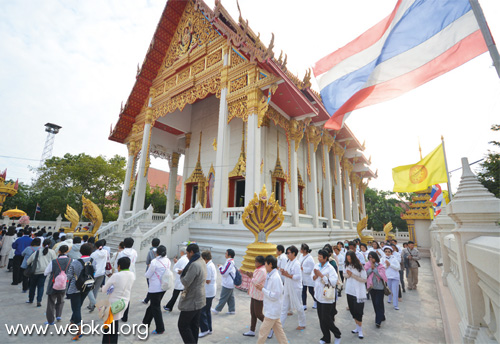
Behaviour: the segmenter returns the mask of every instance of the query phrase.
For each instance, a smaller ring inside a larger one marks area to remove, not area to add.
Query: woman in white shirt
[[[110,304],[123,299],[125,303],[125,308],[121,311],[113,315],[113,322],[111,325],[109,330],[103,333],[102,339],[102,343],[118,343],[119,324],[119,320],[121,320],[124,315],[129,303],[131,291],[135,278],[135,273],[129,270],[131,263],[130,258],[126,257],[122,257],[117,260],[117,273],[115,273],[110,277],[102,288],[102,292],[108,295],[108,300]]]
[[[377,241],[374,240],[372,243],[372,247],[373,251],[374,251],[378,254],[379,258],[382,258],[383,256],[383,251],[380,247],[380,246]]]
[[[331,343],[331,331],[335,337],[335,344],[340,343],[341,333],[339,329],[335,326],[333,317],[335,304],[335,293],[332,299],[327,299],[323,292],[325,285],[329,285],[334,290],[337,283],[338,277],[332,265],[328,261],[330,255],[328,251],[324,250],[320,250],[318,253],[318,263],[311,274],[311,278],[314,280],[315,284],[314,288],[315,292],[315,298],[317,301],[317,311],[321,329],[323,336],[320,340],[320,344]]]
[[[301,299],[302,285],[302,272],[297,258],[298,250],[293,244],[285,250],[288,258],[288,261],[285,268],[281,269],[282,276],[285,278],[284,287],[283,303],[281,310],[281,322],[283,326],[288,315],[287,314],[289,309],[293,310],[297,310],[298,314],[299,326],[295,329],[300,330],[305,329],[306,325],[306,319]]]
[[[150,304],[145,313],[142,323],[148,325],[148,328],[154,318],[157,329],[152,332],[154,334],[162,334],[165,330],[161,308],[161,301],[166,291],[161,288],[161,279],[164,273],[168,270],[170,270],[170,261],[166,255],[167,251],[165,246],[159,245],[156,251],[156,258],[152,260],[144,276],[149,279],[148,296],[149,296]]]
[[[207,250],[202,252],[201,256],[204,260],[206,264],[207,270],[207,274],[205,287],[206,299],[206,305],[202,308],[200,316],[200,332],[199,337],[201,338],[207,335],[212,333],[212,324],[211,311],[210,311],[214,297],[216,296],[216,268],[212,260],[211,252]]]
[[[400,267],[400,260],[399,256],[393,254],[393,250],[391,246],[384,246],[384,252],[385,256],[381,260],[381,264],[385,265],[388,286],[392,293],[388,297],[388,303],[393,302],[394,308],[395,310],[399,310],[398,303],[398,297],[400,277],[399,273]]]
[[[348,251],[346,256],[345,265],[346,274],[345,291],[350,312],[354,319],[356,324],[356,329],[351,331],[353,333],[357,333],[360,339],[364,338],[362,330],[362,320],[367,291],[366,288],[367,274],[356,255],[354,251]]]
[[[284,278],[281,274],[280,269],[285,268],[288,259],[285,253],[285,250],[283,245],[277,245],[276,253],[277,263],[277,269],[281,279],[284,284]]]
[[[314,260],[310,254],[311,250],[307,244],[303,243],[300,250],[301,256],[299,259],[299,263],[301,267],[302,275],[302,286],[303,284],[302,293],[302,301],[304,310],[307,310],[307,291],[309,288],[309,292],[313,298],[314,302],[313,309],[317,308],[314,290],[314,282],[311,276],[311,274],[314,268],[315,264]]]
[[[90,302],[88,308],[90,313],[95,309],[96,299],[101,286],[102,286],[105,275],[105,271],[106,265],[110,260],[108,251],[103,248],[104,244],[103,240],[99,240],[95,243],[96,249],[90,256],[96,264],[96,268],[94,276],[94,288],[88,295]]]

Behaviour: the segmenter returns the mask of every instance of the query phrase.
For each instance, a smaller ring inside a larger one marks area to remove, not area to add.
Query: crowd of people
[[[275,256],[256,256],[255,270],[251,272],[239,270],[234,261],[235,251],[229,248],[225,253],[226,263],[215,267],[210,250],[201,252],[196,243],[180,249],[180,258],[174,258],[172,267],[165,246],[155,237],[147,256],[145,276],[149,289],[142,303],[147,304],[142,322],[150,329],[154,319],[155,327],[151,334],[162,335],[165,331],[162,308],[162,299],[168,290],[173,294],[163,308],[167,313],[172,311],[178,299],[179,318],[178,329],[184,343],[193,343],[213,333],[212,316],[220,313],[227,306],[227,314],[234,315],[236,311],[235,288],[241,284],[241,275],[245,275],[249,282],[247,291],[250,298],[250,327],[242,336],[258,337],[257,342],[262,343],[275,336],[279,343],[289,343],[283,327],[287,317],[298,313],[298,330],[306,330],[306,316],[308,293],[312,296],[313,304],[309,306],[316,310],[322,335],[318,343],[341,343],[341,331],[335,324],[338,298],[345,294],[349,311],[354,321],[352,333],[363,339],[363,318],[365,302],[371,299],[374,310],[376,327],[380,328],[385,320],[385,301],[398,312],[403,292],[417,289],[420,254],[411,241],[400,246],[396,240],[363,243],[358,239],[326,245],[317,252],[317,261],[312,257],[310,247],[304,243],[299,247],[278,245]],[[20,285],[22,292],[28,294],[26,303],[36,303],[36,307],[42,307],[44,292],[46,296],[46,325],[61,321],[65,300],[69,299],[72,313],[70,323],[82,326],[82,309],[88,296],[87,310],[91,313],[97,308],[107,330],[102,337],[102,343],[117,343],[119,321],[127,322],[130,309],[130,295],[136,276],[137,253],[133,248],[134,238],[125,238],[113,255],[104,238],[96,241],[94,237],[66,235],[63,230],[52,232],[48,229],[13,226],[1,228],[0,267],[12,272],[12,286]],[[220,301],[212,308],[217,289],[217,274],[221,275]],[[82,338],[81,328],[72,340]],[[258,320],[262,324],[257,332]]]

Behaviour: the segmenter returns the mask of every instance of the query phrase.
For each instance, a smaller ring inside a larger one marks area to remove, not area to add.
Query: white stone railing
[[[136,226],[141,222],[151,220],[153,208],[150,205],[147,210],[142,210],[128,218],[124,219],[118,219],[117,221],[109,223],[109,224],[100,228],[97,232],[100,239],[108,237],[112,233],[117,233],[129,230],[131,227]]]
[[[234,220],[234,224],[238,224],[241,220],[241,218],[244,212],[245,207],[235,207],[231,208],[224,208],[223,210],[222,219],[224,223],[229,223],[230,219],[231,215],[232,216]]]
[[[431,236],[435,241],[431,250],[434,271],[437,280],[443,284],[437,283],[443,321],[447,342],[482,343],[500,343],[500,337],[500,250],[500,227],[498,223],[500,216],[500,200],[496,198],[481,185],[470,169],[467,159],[463,158],[462,163],[463,174],[457,192],[452,200],[430,226]],[[441,264],[441,276],[437,273]]]
[[[283,224],[290,224],[291,226],[292,222],[292,214],[290,212],[284,211],[283,214],[284,215],[284,219]]]
[[[175,219],[172,219],[169,215],[160,223],[145,233],[135,233],[134,238],[139,244],[137,248],[142,252],[150,245],[152,239],[156,237],[160,238],[160,241],[166,245],[169,252],[175,247],[174,243],[189,240],[189,232],[185,231],[188,227],[190,222],[196,221],[197,222],[210,222],[212,219],[212,208],[202,208],[199,203],[195,208],[191,208]],[[184,232],[179,235],[175,234],[180,232]]]
[[[155,222],[160,222],[165,220],[167,216],[166,214],[162,213],[153,213],[152,216],[152,221]]]
[[[305,214],[299,214],[299,226],[300,228],[302,224],[305,227],[313,227],[313,218],[311,215]]]
[[[381,241],[385,240],[385,232],[381,231],[376,231],[372,229],[368,230],[366,229],[362,231],[363,235],[370,235],[374,237],[377,241]],[[407,232],[403,232],[399,231],[396,227],[396,233],[392,232],[390,233],[395,235],[396,240],[398,240],[398,244],[403,244],[401,243],[409,240],[409,233]]]

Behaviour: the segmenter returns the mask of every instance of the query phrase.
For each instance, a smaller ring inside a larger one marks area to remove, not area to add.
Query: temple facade
[[[318,93],[311,89],[309,70],[301,81],[287,69],[287,56],[282,53],[277,57],[273,51],[273,40],[266,46],[242,18],[234,20],[217,0],[212,10],[202,1],[170,1],[166,5],[142,65],[137,71],[137,80],[127,101],[121,110],[118,121],[112,130],[109,139],[127,145],[129,155],[120,211],[121,220],[145,210],[144,197],[151,156],[167,159],[172,173],[182,175],[180,206],[181,215],[198,206],[210,212],[210,221],[213,225],[235,223],[243,208],[264,185],[274,193],[285,213],[285,221],[292,227],[306,227],[336,229],[353,229],[365,213],[364,192],[370,179],[377,176],[369,169],[370,161],[363,154],[364,147],[346,125],[339,131],[324,130],[323,125],[329,117]],[[173,208],[177,178],[169,178],[166,213],[175,219]],[[182,155],[184,163],[180,171],[179,161]]]

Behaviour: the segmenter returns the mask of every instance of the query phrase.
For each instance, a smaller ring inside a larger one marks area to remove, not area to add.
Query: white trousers
[[[302,305],[302,289],[297,289],[295,295],[291,295],[287,293],[284,294],[282,307],[281,312],[281,316],[280,320],[283,327],[286,319],[288,315],[287,314],[290,308],[291,303],[292,304],[298,304]],[[298,316],[298,322],[299,326],[304,327],[306,326],[306,321],[305,312],[302,306],[297,310]],[[293,303],[290,299],[292,297],[296,297],[298,301]]]

